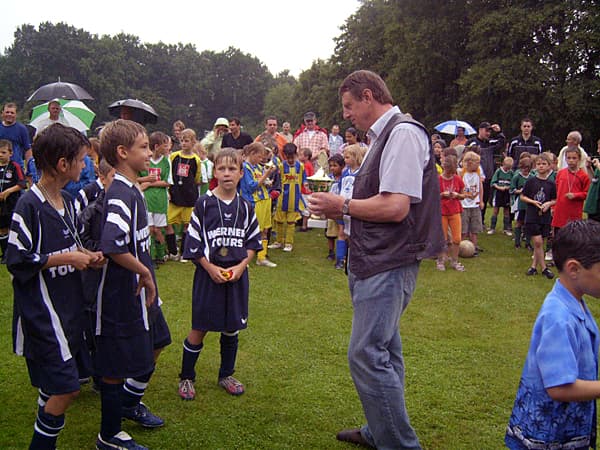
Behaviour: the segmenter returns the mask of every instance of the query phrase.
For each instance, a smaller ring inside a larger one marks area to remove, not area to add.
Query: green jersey
[[[148,212],[155,213],[167,214],[168,202],[168,187],[149,187],[143,192],[147,203]],[[156,161],[151,157],[149,170],[140,172],[140,176],[152,175],[156,175],[158,179],[173,184],[171,172],[171,165],[169,159],[164,156],[160,156]]]

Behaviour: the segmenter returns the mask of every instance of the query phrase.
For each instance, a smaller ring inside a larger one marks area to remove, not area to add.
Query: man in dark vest
[[[310,197],[310,209],[316,214],[339,220],[344,214],[351,217],[351,233],[349,239],[348,274],[354,313],[348,355],[350,370],[368,422],[363,427],[339,432],[336,439],[377,448],[420,449],[419,440],[409,421],[404,398],[404,366],[399,328],[400,317],[410,300],[415,287],[420,260],[438,255],[444,246],[441,223],[438,175],[428,133],[422,125],[400,112],[383,80],[373,72],[362,70],[349,74],[339,89],[345,118],[357,128],[366,131],[370,141],[370,146],[355,179],[352,198],[348,199],[328,193],[315,193]]]

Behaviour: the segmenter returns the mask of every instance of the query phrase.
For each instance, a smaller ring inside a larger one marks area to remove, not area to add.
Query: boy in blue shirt
[[[164,421],[151,413],[140,400],[154,370],[155,360],[163,346],[170,344],[170,335],[160,307],[150,253],[150,234],[144,198],[137,181],[138,172],[148,169],[151,155],[148,138],[143,127],[132,121],[120,119],[105,125],[101,137],[101,155],[117,170],[112,183],[105,195],[104,206],[105,224],[102,233],[100,247],[109,260],[103,271],[98,292],[95,357],[97,374],[102,377],[101,390],[102,415],[101,426],[96,445],[99,450],[121,448],[141,450],[146,448],[139,445],[126,433],[121,430],[121,416],[132,419],[149,428],[161,426]]]
[[[600,332],[583,298],[584,294],[600,298],[600,224],[593,221],[574,221],[559,230],[553,244],[553,257],[560,276],[541,308],[534,325],[529,349],[506,434],[505,443],[509,449],[551,448],[585,449],[595,448],[596,426],[596,414],[595,399],[600,398],[600,383],[598,379],[598,350],[600,343]]]

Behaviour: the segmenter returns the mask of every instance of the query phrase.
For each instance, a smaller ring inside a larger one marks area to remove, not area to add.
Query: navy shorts
[[[151,311],[150,318],[151,321],[150,326],[150,331],[152,339],[153,348],[154,350],[161,349],[172,343],[172,341],[169,328],[162,312],[162,308],[158,307],[157,306],[156,311]]]
[[[53,364],[41,364],[27,357],[26,362],[32,386],[39,388],[48,395],[57,395],[66,394],[79,391],[80,387],[79,378],[79,373],[77,367],[76,358],[72,357],[67,361],[59,361]]]
[[[195,271],[192,296],[192,330],[231,332],[247,328],[248,312],[249,281],[247,269],[237,282],[215,283],[204,269],[198,266]]]
[[[143,376],[153,371],[154,366],[152,336],[150,332],[137,335],[124,337],[102,336],[96,336],[96,347],[95,362],[94,366],[98,376],[121,379],[131,377]]]
[[[550,235],[551,229],[551,225],[549,224],[525,223],[525,231],[527,235],[531,237],[536,236],[541,236],[546,239]]]

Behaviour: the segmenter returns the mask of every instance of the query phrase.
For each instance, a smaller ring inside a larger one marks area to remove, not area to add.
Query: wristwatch
[[[342,209],[342,214],[345,215],[349,215],[349,204],[351,200],[351,198],[346,198],[344,201],[344,203]]]

